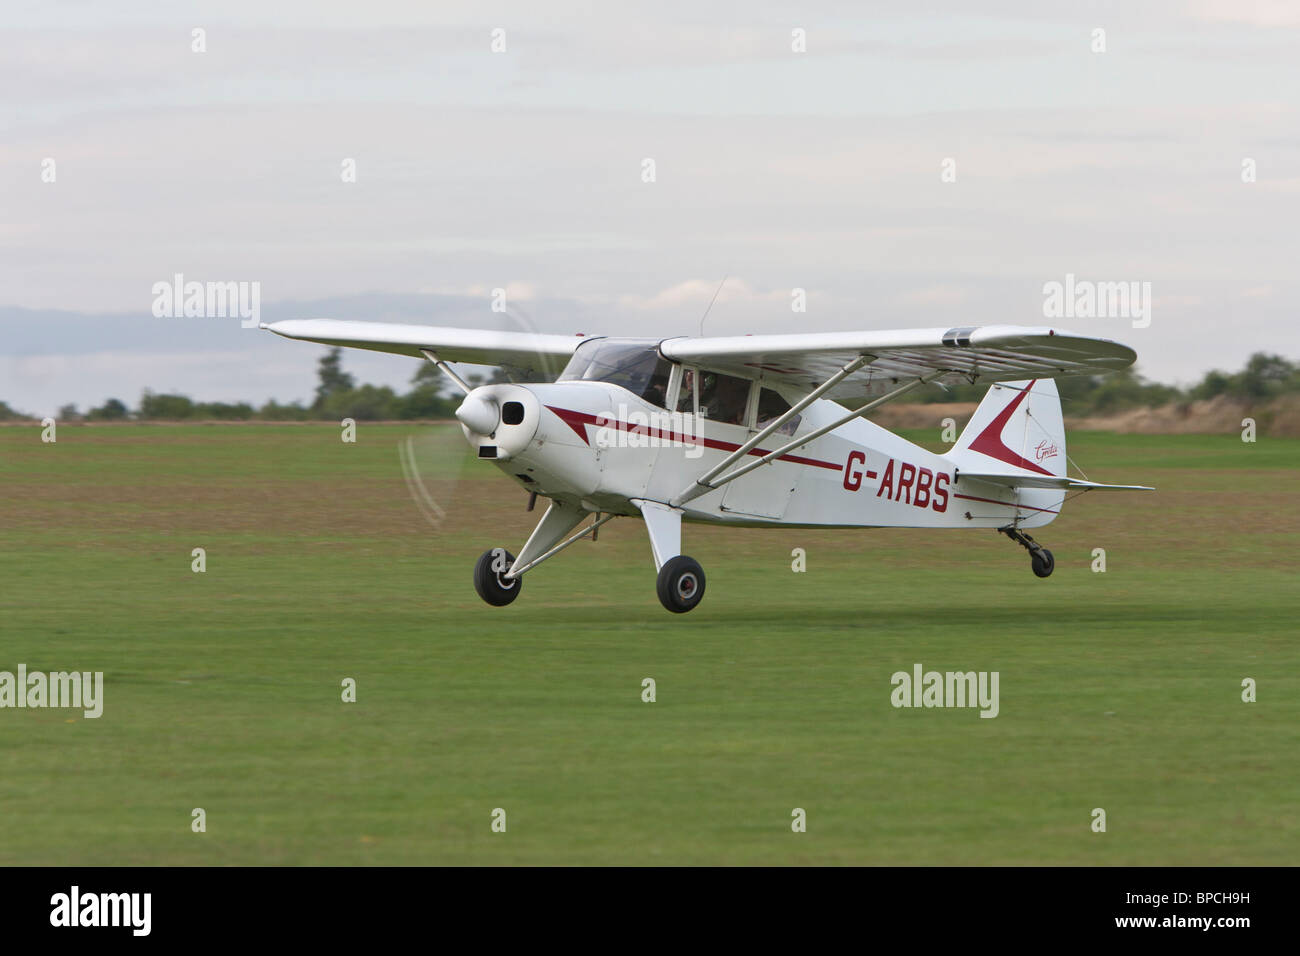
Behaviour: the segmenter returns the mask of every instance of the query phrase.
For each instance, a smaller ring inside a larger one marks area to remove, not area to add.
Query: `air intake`
[[[525,411],[523,403],[516,401],[508,401],[503,404],[501,414],[501,420],[504,425],[517,425],[523,422],[525,415]]]

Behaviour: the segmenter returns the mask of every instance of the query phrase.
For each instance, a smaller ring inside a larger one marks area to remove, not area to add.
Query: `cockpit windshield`
[[[659,407],[665,407],[671,364],[659,355],[657,340],[619,340],[597,339],[579,346],[566,368],[556,381],[600,381],[618,385]]]

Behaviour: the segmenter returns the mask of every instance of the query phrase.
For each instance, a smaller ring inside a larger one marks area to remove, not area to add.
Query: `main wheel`
[[[665,562],[658,573],[657,588],[658,597],[665,608],[675,613],[684,613],[694,608],[702,599],[705,589],[705,575],[699,563],[689,556],[679,555]]]
[[[1035,575],[1041,578],[1046,578],[1050,576],[1054,569],[1054,558],[1051,551],[1044,548],[1031,553],[1031,566]]]
[[[514,562],[514,556],[500,547],[482,553],[474,568],[474,587],[479,596],[487,603],[493,606],[504,606],[513,602],[520,592],[522,585],[522,578],[505,578],[504,576]]]

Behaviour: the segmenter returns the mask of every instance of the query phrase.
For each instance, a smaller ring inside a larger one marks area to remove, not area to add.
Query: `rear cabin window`
[[[757,413],[757,426],[760,430],[789,410],[791,406],[778,393],[765,388],[760,391]],[[793,435],[797,429],[802,417],[797,415],[783,424],[775,434]]]

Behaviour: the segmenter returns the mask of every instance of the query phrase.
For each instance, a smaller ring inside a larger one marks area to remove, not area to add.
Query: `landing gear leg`
[[[697,606],[704,596],[705,576],[700,564],[692,558],[681,554],[681,511],[661,503],[632,499],[642,513],[650,540],[654,560],[658,571],[656,585],[657,594],[663,606],[672,613],[685,613]]]
[[[589,512],[575,506],[554,500],[520,553],[518,559],[502,548],[495,548],[486,552],[479,558],[474,571],[474,587],[484,601],[493,606],[504,606],[513,602],[521,590],[523,573],[579,539],[610,519],[612,515],[597,516],[596,521],[581,532],[566,538],[569,533]]]
[[[1012,526],[997,529],[1030,552],[1031,560],[1031,567],[1035,575],[1041,578],[1048,578],[1054,570],[1054,558],[1051,551],[1041,546],[1029,535]]]

